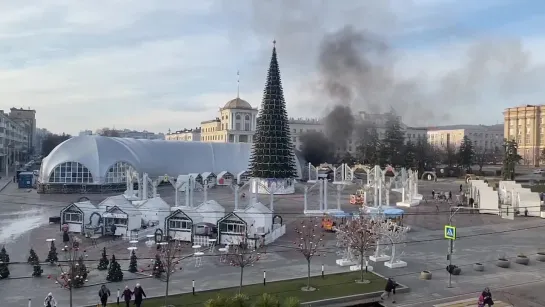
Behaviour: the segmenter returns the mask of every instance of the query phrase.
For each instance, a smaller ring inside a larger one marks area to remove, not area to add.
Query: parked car
[[[533,174],[541,174],[545,173],[545,170],[543,169],[537,169],[533,171]]]

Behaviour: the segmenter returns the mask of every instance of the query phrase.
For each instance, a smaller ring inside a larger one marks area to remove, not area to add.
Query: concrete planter
[[[528,265],[529,264],[529,260],[530,260],[527,256],[521,255],[520,255],[516,257],[515,262],[518,264],[524,265]]]
[[[538,252],[536,255],[536,260],[541,262],[545,262],[545,252]]]
[[[509,268],[510,266],[510,261],[506,259],[498,259],[496,262],[496,266],[500,267],[501,268]]]
[[[484,271],[484,265],[480,263],[475,263],[473,266],[474,270],[477,271],[481,272]]]
[[[452,274],[453,275],[460,275],[462,271],[461,268],[457,267],[453,269]]]
[[[432,273],[429,271],[422,271],[420,274],[420,279],[425,280],[431,280],[432,278]]]

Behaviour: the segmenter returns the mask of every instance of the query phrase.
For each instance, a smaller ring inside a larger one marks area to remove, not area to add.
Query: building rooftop
[[[220,119],[218,118],[214,118],[216,119],[203,121],[202,120],[201,124],[205,124],[209,123],[220,122]]]
[[[201,128],[199,127],[195,127],[197,128],[189,129],[186,128],[172,132],[168,132],[167,135],[177,134],[184,133],[201,133]]]
[[[228,101],[222,109],[242,109],[253,110],[254,108],[246,101],[238,97],[229,101]]]
[[[321,119],[311,118],[289,118],[288,123],[293,124],[317,124],[315,125],[323,124],[323,123]]]
[[[470,129],[481,130],[494,130],[503,131],[503,124],[489,125],[465,125],[461,124],[463,125],[455,125],[437,126],[425,128],[422,129],[428,129],[429,131],[448,130]]]

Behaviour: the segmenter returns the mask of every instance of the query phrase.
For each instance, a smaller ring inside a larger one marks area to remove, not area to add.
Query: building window
[[[245,124],[245,131],[250,131],[250,124],[251,123],[247,122]]]
[[[238,121],[236,124],[236,130],[239,131],[241,130],[241,125]]]
[[[239,234],[246,233],[246,225],[243,224],[245,223],[233,221],[228,221],[230,222],[224,222],[220,224],[220,231],[223,233],[234,233]]]
[[[239,138],[239,142],[246,143],[248,142],[248,135],[240,135]]]
[[[231,134],[229,136],[229,142],[234,142],[234,136],[235,135]]]
[[[192,226],[192,224],[190,220],[184,219],[171,219],[169,222],[169,229],[174,230],[174,229],[183,230],[191,230]]]
[[[240,114],[237,114],[235,119],[238,120],[242,119],[241,118]]]
[[[131,165],[127,162],[119,161],[109,168],[106,174],[106,177],[105,182],[108,183],[125,183],[126,181],[126,172],[131,169],[133,169]]]
[[[50,175],[49,182],[52,183],[93,183],[93,178],[91,173],[86,167],[81,164],[77,162],[64,162],[64,163],[57,165]]]
[[[64,222],[73,222],[78,223],[82,222],[82,218],[80,213],[64,213]]]
[[[249,121],[250,120],[250,116],[248,115],[246,115],[245,118],[246,121]]]

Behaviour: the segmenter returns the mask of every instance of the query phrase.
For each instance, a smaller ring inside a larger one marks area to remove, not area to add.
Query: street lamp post
[[[452,257],[454,244],[454,240],[450,238],[449,242],[448,253],[449,266],[448,268],[450,269],[452,265]],[[450,211],[450,213],[448,223],[449,226],[452,226],[452,220],[453,218],[461,208],[462,207],[458,207],[452,208],[451,206]],[[452,275],[450,271],[449,270],[448,288],[452,287],[451,279]]]

